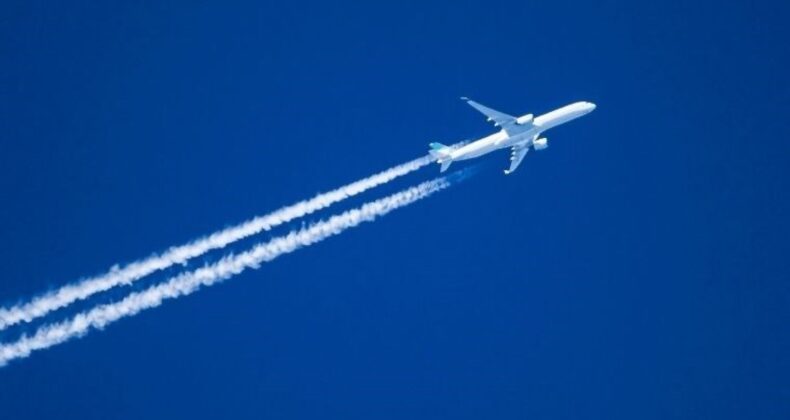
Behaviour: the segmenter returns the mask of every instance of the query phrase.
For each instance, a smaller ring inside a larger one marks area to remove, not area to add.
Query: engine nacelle
[[[533,142],[533,146],[535,150],[542,150],[547,148],[548,146],[548,139],[546,138],[542,138],[538,139]]]
[[[516,119],[516,123],[520,125],[531,124],[533,120],[533,114],[528,114],[519,117]]]

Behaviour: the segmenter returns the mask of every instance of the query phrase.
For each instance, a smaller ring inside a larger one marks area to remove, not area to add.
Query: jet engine
[[[527,125],[532,123],[533,121],[533,114],[529,114],[518,117],[515,122],[519,125]]]
[[[533,142],[533,146],[535,150],[542,150],[547,148],[548,146],[548,139],[546,138],[542,138],[538,139]]]

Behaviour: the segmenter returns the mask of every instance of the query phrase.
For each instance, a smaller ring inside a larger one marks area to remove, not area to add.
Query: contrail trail
[[[433,159],[428,155],[389,169],[331,191],[317,195],[311,199],[287,206],[266,215],[257,217],[235,226],[227,228],[184,245],[172,247],[160,254],[156,254],[144,259],[130,263],[122,268],[114,267],[106,273],[64,286],[54,291],[38,296],[27,302],[6,308],[0,308],[0,331],[20,322],[29,322],[50,312],[109,289],[120,285],[129,284],[150,274],[177,264],[182,264],[209,251],[222,248],[232,243],[320,210],[338,202],[417,170],[431,163]]]
[[[0,367],[12,360],[29,356],[32,351],[45,349],[83,335],[93,329],[100,329],[122,318],[134,315],[143,310],[159,306],[165,299],[173,299],[193,293],[201,287],[213,285],[251,268],[256,269],[263,263],[321,241],[362,223],[371,221],[394,210],[408,205],[450,186],[454,182],[469,175],[469,171],[462,171],[448,177],[437,178],[332,217],[328,219],[260,244],[241,254],[228,256],[213,264],[176,276],[165,282],[131,294],[116,303],[102,305],[81,313],[66,321],[42,326],[31,336],[23,336],[16,342],[0,345]]]

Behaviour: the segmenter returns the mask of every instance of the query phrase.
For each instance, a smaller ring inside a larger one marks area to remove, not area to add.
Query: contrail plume
[[[378,200],[373,201],[325,220],[255,246],[246,252],[228,256],[213,264],[175,276],[166,281],[139,292],[134,292],[118,302],[101,305],[81,313],[65,321],[42,326],[31,336],[22,336],[18,341],[0,345],[0,367],[12,360],[29,356],[31,352],[44,349],[83,335],[93,329],[100,329],[120,319],[134,315],[143,310],[159,306],[165,301],[194,293],[202,287],[210,286],[240,273],[249,268],[257,269],[261,264],[304,247],[314,244],[365,222],[369,222],[394,210],[408,205],[450,186],[455,181],[466,177],[470,172],[463,171],[456,174],[428,181]]]
[[[116,266],[106,273],[70,284],[22,303],[5,308],[0,308],[0,331],[20,322],[29,322],[57,309],[120,285],[130,284],[150,274],[187,261],[213,250],[222,248],[232,243],[309,214],[424,167],[433,161],[429,155],[388,169],[379,173],[328,192],[319,194],[312,198],[284,207],[269,214],[257,217],[235,226],[227,228],[184,245],[172,247],[164,252],[128,264],[120,268]]]

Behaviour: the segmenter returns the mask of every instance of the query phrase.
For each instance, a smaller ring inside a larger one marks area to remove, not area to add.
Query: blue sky
[[[788,223],[788,40],[786,2],[481,2],[361,4],[349,2],[283,4],[199,2],[128,4],[5,2],[0,23],[0,192],[1,303],[5,305],[211,232],[422,155],[431,141],[450,143],[492,132],[481,116],[456,98],[465,95],[507,113],[545,112],[578,99],[598,103],[595,113],[546,133],[552,147],[529,155],[514,176],[503,177],[507,152],[486,156],[477,177],[431,198],[231,280],[0,369],[0,407],[4,418],[407,418],[786,418],[790,408]],[[432,167],[306,220],[312,221],[437,175]],[[34,331],[33,326],[0,333],[3,342]],[[76,307],[81,309],[124,296],[120,290]],[[74,309],[55,313],[52,320],[74,313]],[[231,248],[242,251],[255,239]]]

